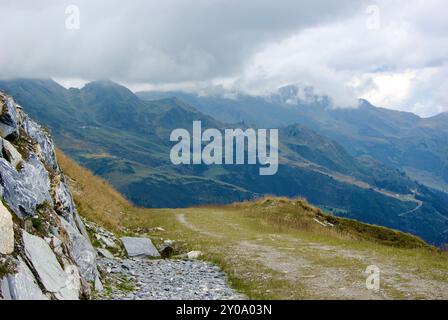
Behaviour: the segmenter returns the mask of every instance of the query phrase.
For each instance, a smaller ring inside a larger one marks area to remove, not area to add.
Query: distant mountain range
[[[434,244],[448,242],[448,196],[444,191],[448,184],[448,125],[444,114],[428,119],[422,119],[412,114],[377,108],[362,100],[358,109],[333,109],[328,98],[314,95],[311,89],[301,89],[291,86],[280,89],[277,94],[267,97],[255,97],[239,94],[226,98],[219,96],[205,96],[176,92],[144,92],[135,94],[126,88],[110,81],[95,81],[80,89],[66,89],[51,80],[31,79],[0,81],[0,89],[13,96],[33,118],[46,125],[52,132],[58,146],[80,163],[109,181],[137,205],[148,207],[175,207],[240,201],[268,194],[293,197],[300,196],[334,214],[398,229],[415,234]],[[223,129],[238,126],[279,127],[280,167],[275,176],[259,176],[257,166],[212,166],[202,165],[176,166],[170,163],[169,155],[172,144],[169,140],[169,133],[176,128],[191,128],[193,120],[202,120],[203,127]]]
[[[230,123],[241,122],[263,127],[280,127],[292,124],[301,124],[341,144],[352,156],[357,157],[366,155],[406,172],[411,178],[441,191],[448,192],[448,112],[429,118],[421,118],[409,112],[401,112],[372,106],[368,101],[361,100],[358,108],[334,108],[328,97],[315,95],[312,88],[301,88],[291,85],[280,88],[277,93],[264,97],[251,96],[240,93],[230,94],[203,95],[181,92],[138,92],[137,95],[143,99],[148,100],[176,97],[193,106],[198,110],[221,121]]]

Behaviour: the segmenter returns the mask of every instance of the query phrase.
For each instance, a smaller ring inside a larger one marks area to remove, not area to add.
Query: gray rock
[[[98,292],[103,292],[104,290],[103,284],[102,283],[98,275],[95,279],[94,286],[95,290]]]
[[[163,259],[164,258],[168,258],[174,255],[175,251],[174,246],[170,244],[164,243],[160,248],[160,253]]]
[[[130,237],[122,237],[121,239],[129,257],[154,257],[158,258],[161,256],[157,250],[150,239],[146,238]]]
[[[7,157],[7,160],[11,163],[12,167],[17,168],[18,164],[20,164],[23,160],[21,155],[12,144],[8,141],[3,139],[2,143],[3,145],[3,150]]]
[[[19,136],[19,117],[17,111],[16,106],[12,98],[2,96],[6,100],[3,106],[2,110],[0,110],[0,136],[3,138],[7,138],[10,140],[16,140]]]
[[[3,189],[3,197],[9,206],[20,219],[26,216],[34,216],[36,207],[46,201],[52,206],[53,202],[49,192],[50,188],[50,181],[46,169],[36,156],[32,154],[27,162],[23,162],[23,169],[19,172],[8,162],[4,159],[0,157],[0,179]]]
[[[73,214],[74,220],[78,229],[83,236],[90,241],[90,237],[84,224],[76,209],[75,210]]]
[[[104,247],[109,248],[113,248],[118,249],[119,247],[119,245],[115,243],[114,239],[112,239],[105,235],[97,234],[95,236],[96,238]]]
[[[198,259],[202,254],[202,252],[200,251],[191,251],[187,253],[188,260],[189,259]]]
[[[59,181],[55,189],[54,196],[55,208],[56,212],[68,221],[73,227],[81,232],[85,238],[89,239],[88,234],[82,222],[77,213],[74,202],[62,175],[59,175]]]
[[[98,274],[96,260],[97,256],[95,250],[91,244],[89,239],[85,238],[80,232],[63,218],[61,218],[61,222],[62,226],[67,232],[69,236],[71,245],[71,250],[73,258],[78,266],[80,270],[82,277],[88,281],[95,281]]]
[[[60,181],[55,189],[55,206],[57,210],[68,221],[73,219],[73,214],[75,210],[75,206],[73,200],[69,191],[64,181]]]
[[[76,279],[73,278],[73,272],[67,273],[63,270],[56,257],[48,245],[43,239],[23,231],[23,241],[25,254],[36,271],[42,283],[46,290],[54,294],[57,299],[62,300],[75,300],[79,299],[79,293],[80,283],[76,284]],[[73,267],[70,271],[73,271]]]
[[[57,162],[55,154],[54,145],[50,136],[46,133],[42,127],[32,120],[30,119],[28,115],[24,114],[23,115],[22,125],[26,133],[38,143],[39,151],[39,155],[46,164],[52,167],[55,171],[59,172],[59,168]]]
[[[0,254],[11,254],[14,250],[14,237],[13,222],[11,214],[0,200]]]
[[[27,266],[23,260],[19,257],[17,268],[17,273],[10,275],[8,275],[4,278],[0,280],[0,285],[3,299],[8,300],[48,300],[48,297],[43,294],[38,285],[32,273]]]
[[[97,248],[98,254],[103,257],[111,259],[114,259],[114,255],[108,250],[103,248]]]

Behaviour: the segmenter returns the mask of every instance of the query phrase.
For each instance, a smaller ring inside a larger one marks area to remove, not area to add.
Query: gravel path
[[[133,300],[179,300],[183,299],[200,300],[212,300],[221,299],[225,300],[236,299],[244,299],[244,296],[236,292],[228,286],[226,275],[216,266],[209,263],[197,260],[173,260],[167,259],[163,260],[131,259],[113,259],[101,258],[98,263],[106,275],[106,283],[104,292],[97,298],[102,299]]]

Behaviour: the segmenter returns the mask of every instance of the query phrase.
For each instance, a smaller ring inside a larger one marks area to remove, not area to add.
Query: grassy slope
[[[147,234],[156,242],[165,239],[173,239],[180,242],[185,250],[200,250],[206,253],[205,258],[220,265],[228,274],[232,285],[252,298],[279,299],[308,298],[324,299],[427,298],[448,298],[448,255],[427,245],[418,238],[388,229],[359,223],[351,220],[333,218],[325,215],[302,200],[267,198],[259,201],[223,206],[180,209],[142,209],[134,207],[108,184],[84,169],[58,151],[60,165],[67,176],[80,212],[85,217],[118,233],[130,233]],[[374,264],[381,268],[381,292],[368,291],[365,287],[366,276],[364,272],[367,266]],[[335,227],[323,227],[313,218],[333,223]],[[153,232],[150,228],[162,226],[166,231]]]

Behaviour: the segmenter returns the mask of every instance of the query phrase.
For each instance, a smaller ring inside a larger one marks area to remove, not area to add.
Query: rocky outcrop
[[[52,140],[48,133],[28,116],[12,98],[0,92],[0,268],[0,299],[70,299],[89,298],[94,287],[98,288],[102,287],[97,268],[97,254],[91,243],[84,225],[78,214],[64,177],[58,165]]]

